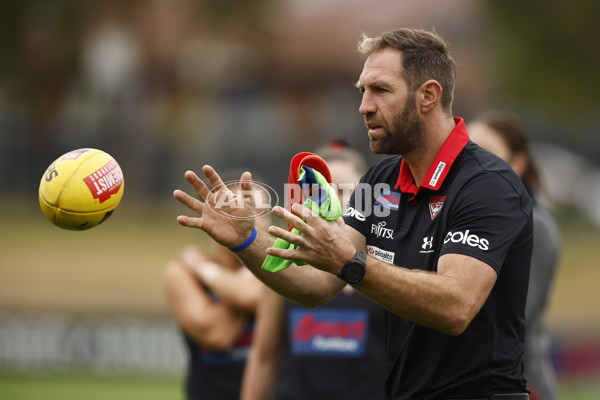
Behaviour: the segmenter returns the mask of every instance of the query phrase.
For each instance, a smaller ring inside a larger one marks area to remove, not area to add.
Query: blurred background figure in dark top
[[[185,388],[187,400],[239,400],[241,384],[244,369],[253,337],[254,327],[254,319],[261,290],[263,285],[250,273],[234,253],[222,245],[212,242],[212,252],[195,246],[188,246],[168,266],[165,272],[165,282],[167,301],[173,316],[183,334],[188,356]],[[257,218],[257,224],[265,230],[270,224],[269,213]],[[231,179],[226,178],[225,182],[235,181],[241,174],[228,173]],[[240,185],[235,183],[228,186],[234,193],[240,189]]]
[[[383,331],[383,313],[381,307],[347,286],[325,306],[309,309],[303,308],[266,287],[259,303],[255,337],[244,375],[242,400],[337,398],[352,399],[385,399],[384,390],[385,345]],[[317,149],[315,153],[326,161],[330,170],[333,184],[344,207],[367,167],[364,157],[356,150],[343,141],[334,141]]]
[[[496,154],[510,165],[524,183],[534,202],[534,244],[526,309],[525,368],[532,399],[554,400],[558,398],[558,389],[554,369],[549,356],[550,339],[544,324],[544,318],[549,295],[551,290],[561,246],[561,241],[558,229],[542,187],[535,160],[529,148],[528,134],[516,116],[500,110],[492,110],[481,115],[468,125],[468,129],[471,139],[482,147]]]

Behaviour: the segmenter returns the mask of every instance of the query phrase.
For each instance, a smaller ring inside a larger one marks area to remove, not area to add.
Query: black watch
[[[361,281],[365,275],[366,269],[366,254],[363,252],[357,249],[354,257],[346,263],[342,268],[340,273],[338,277],[350,284],[355,284]]]

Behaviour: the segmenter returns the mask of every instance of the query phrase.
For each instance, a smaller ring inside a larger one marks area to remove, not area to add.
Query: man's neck
[[[431,123],[428,127],[426,124],[423,138],[423,142],[419,148],[408,154],[403,154],[403,160],[408,164],[414,179],[415,185],[420,186],[431,165],[434,161],[441,148],[449,136],[456,125],[452,117],[447,117]]]

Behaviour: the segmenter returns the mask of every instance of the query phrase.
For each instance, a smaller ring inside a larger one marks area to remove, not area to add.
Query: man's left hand
[[[273,208],[273,214],[281,219],[292,227],[297,229],[302,235],[299,235],[275,226],[269,227],[269,233],[276,237],[281,238],[297,246],[297,249],[281,249],[272,247],[267,249],[267,254],[286,259],[303,261],[319,269],[336,275],[339,274],[343,265],[355,255],[356,249],[345,232],[345,225],[342,218],[330,222],[325,220],[308,208],[297,203],[292,206],[293,213],[279,206]]]

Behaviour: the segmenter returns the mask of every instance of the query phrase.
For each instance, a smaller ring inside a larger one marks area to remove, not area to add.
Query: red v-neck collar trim
[[[419,187],[415,185],[413,177],[408,164],[402,159],[400,169],[395,189],[400,188],[400,192],[409,193],[415,196],[421,188],[425,188],[434,190],[438,190],[448,173],[456,158],[469,141],[469,136],[462,118],[455,117],[453,121],[457,124],[441,148]]]

